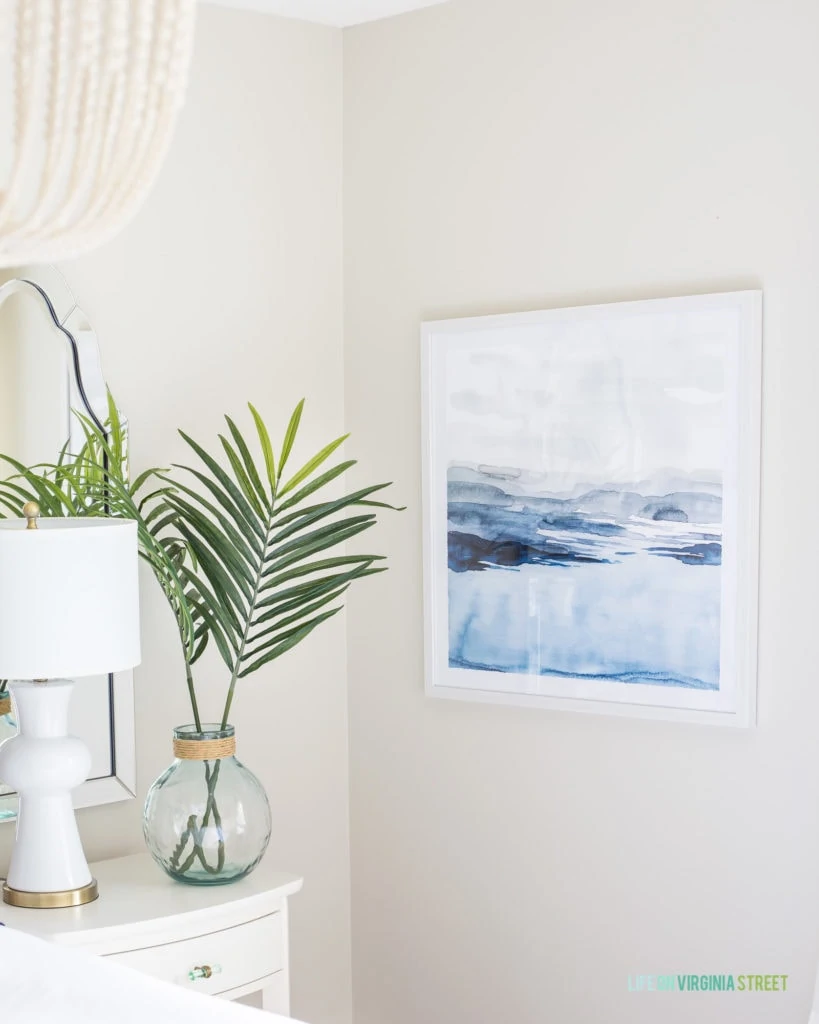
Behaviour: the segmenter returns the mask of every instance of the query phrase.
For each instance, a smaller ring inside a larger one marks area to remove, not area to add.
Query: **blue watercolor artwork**
[[[454,668],[553,675],[704,689],[719,689],[720,622],[721,502],[717,483],[691,482],[692,489],[667,492],[663,488],[602,486],[571,496],[505,490],[515,479],[498,475],[498,470],[451,467],[448,482],[449,664]]]
[[[634,684],[691,691],[720,690],[724,472],[731,428],[726,379],[727,355],[736,336],[736,318],[714,309],[685,316],[660,310],[657,315],[567,324],[499,328],[450,347],[441,362],[445,383],[441,409],[445,424],[446,523],[448,662],[454,679],[468,685],[468,672],[547,676],[556,681]]]

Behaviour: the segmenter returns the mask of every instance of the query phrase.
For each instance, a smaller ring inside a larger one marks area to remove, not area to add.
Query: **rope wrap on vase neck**
[[[208,739],[182,739],[174,738],[173,743],[174,756],[179,759],[186,760],[214,760],[234,756],[236,749],[236,740],[234,735],[226,738]]]
[[[5,694],[0,695],[0,717],[9,714],[11,711],[11,699],[9,695]]]

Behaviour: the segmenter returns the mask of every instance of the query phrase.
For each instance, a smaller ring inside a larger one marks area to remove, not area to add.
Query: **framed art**
[[[745,291],[423,323],[422,332],[424,416],[426,689],[431,696],[742,726],[755,722],[761,363],[761,291]]]

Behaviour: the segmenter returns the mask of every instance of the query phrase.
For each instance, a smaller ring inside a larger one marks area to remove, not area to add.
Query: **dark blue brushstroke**
[[[652,513],[651,517],[653,521],[664,521],[685,523],[689,522],[688,515],[682,510],[673,506],[665,505],[658,508]]]
[[[594,536],[615,536],[625,532],[623,527],[613,522],[607,521],[592,520],[579,513],[558,514],[554,513],[547,513],[538,517],[540,528],[550,527],[556,529],[573,531]]]
[[[539,537],[538,529],[566,530],[592,537],[607,537],[625,534],[624,528],[614,522],[595,520],[576,512],[545,512],[528,507],[517,510],[476,502],[449,502],[448,507],[448,520],[458,526],[471,529],[485,538],[495,540],[512,538],[524,541]]]
[[[611,555],[601,541],[610,536],[625,532],[614,523],[587,521],[577,514],[559,515],[527,509],[513,510],[477,502],[451,502],[448,507],[448,564],[453,571],[480,571],[492,566],[516,567],[525,564],[537,564],[559,566],[574,563],[590,564],[613,561]],[[541,530],[553,530],[558,536],[544,536]]]
[[[608,560],[573,551],[568,545],[548,543],[546,538],[541,538],[541,543],[536,545],[517,540],[492,541],[472,534],[448,531],[448,568],[455,572],[482,571],[492,566],[505,567],[515,567],[525,564],[535,564],[561,566],[571,563],[600,563]]]
[[[719,690],[718,684],[706,682],[692,677],[674,675],[666,672],[637,670],[612,673],[580,673],[547,668],[542,668],[539,675],[579,680],[596,681],[600,680],[627,683],[641,683],[653,685],[681,687],[702,690]],[[522,671],[529,672],[528,668],[507,669],[496,666],[477,663],[450,655],[449,667],[494,672]]]
[[[661,557],[669,557],[674,558],[686,565],[721,565],[721,544],[714,542],[708,543],[698,543],[687,545],[677,548],[652,546],[647,549],[651,553]]]

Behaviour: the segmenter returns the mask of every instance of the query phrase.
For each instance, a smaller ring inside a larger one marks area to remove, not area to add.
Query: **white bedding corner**
[[[3,968],[2,994],[0,998],[0,1018],[4,1024],[124,1024],[276,1024],[294,1023],[289,1019],[223,1000],[178,988],[97,957],[51,944],[6,927],[0,927],[0,962]]]

